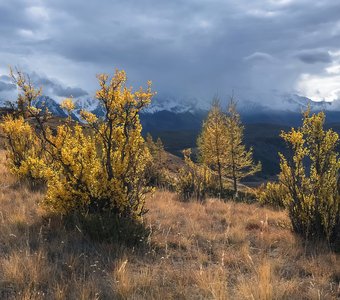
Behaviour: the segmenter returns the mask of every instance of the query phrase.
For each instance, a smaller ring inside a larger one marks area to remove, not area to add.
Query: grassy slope
[[[288,218],[285,212],[278,212],[252,205],[229,202],[225,203],[212,199],[203,204],[194,202],[188,203],[179,202],[174,194],[166,192],[158,192],[148,199],[147,205],[150,210],[144,221],[151,233],[144,247],[128,248],[120,244],[99,243],[89,240],[78,227],[66,229],[59,217],[48,217],[36,204],[44,195],[40,192],[30,191],[25,185],[17,183],[4,166],[4,153],[0,152],[0,298],[33,299],[215,299],[333,299],[339,298],[340,257],[319,246],[304,247],[290,231]]]

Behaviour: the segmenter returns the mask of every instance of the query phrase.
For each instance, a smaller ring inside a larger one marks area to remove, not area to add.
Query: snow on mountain
[[[190,97],[176,97],[168,95],[156,95],[152,100],[151,104],[143,110],[143,113],[150,113],[150,114],[162,111],[167,111],[175,113],[183,113],[187,112],[194,113],[204,110],[202,111],[208,110],[209,106],[203,104],[205,103],[196,98]]]
[[[299,112],[303,110],[306,110],[309,105],[312,111],[328,110],[332,109],[332,104],[331,102],[321,101],[314,101],[306,97],[300,96],[296,94],[284,94],[282,98],[282,103],[285,108],[286,106],[288,111],[289,110],[296,112]]]
[[[61,108],[59,103],[58,103],[53,99],[48,96],[40,96],[35,100],[33,101],[32,105],[38,108],[42,109],[42,111],[46,111],[46,109],[54,115],[56,116],[63,117],[67,117],[67,115],[63,109]]]
[[[72,116],[73,118],[79,121],[82,121],[82,119],[80,115],[81,110],[85,110],[91,112],[95,111],[97,108],[97,107],[99,104],[98,100],[88,97],[86,98],[82,98],[78,99],[74,102],[75,106],[75,110],[73,111]]]
[[[323,101],[318,102],[295,94],[285,94],[280,96],[270,104],[262,103],[256,101],[241,99],[237,102],[239,113],[248,115],[265,112],[275,111],[276,113],[283,112],[290,112],[299,113],[304,110],[310,105],[312,111],[319,111],[323,110],[332,111],[340,111],[340,101],[329,102]],[[164,111],[176,114],[189,113],[194,114],[192,115],[203,113],[208,111],[210,106],[210,101],[204,101],[191,97],[176,97],[168,95],[157,95],[152,99],[152,103],[141,112],[144,114],[153,114]],[[88,97],[86,98],[80,98],[75,101],[75,109],[72,116],[75,120],[82,121],[80,115],[80,110],[87,110],[99,116],[104,116],[104,110],[97,99]],[[33,102],[33,105],[42,109],[47,108],[54,115],[62,117],[66,117],[66,113],[60,106],[60,104],[49,96],[41,96]],[[0,107],[5,107],[6,103],[4,100],[0,99]]]
[[[92,111],[96,109],[99,103],[99,101],[95,99],[88,97],[86,98],[85,98],[78,99],[74,102],[76,109],[81,109],[89,111]]]

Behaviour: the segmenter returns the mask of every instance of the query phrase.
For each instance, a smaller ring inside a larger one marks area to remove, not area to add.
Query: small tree
[[[226,159],[224,165],[224,171],[227,177],[232,178],[233,184],[234,196],[237,197],[238,193],[238,183],[241,179],[254,174],[261,171],[261,163],[254,164],[253,159],[253,152],[252,148],[248,151],[243,143],[243,135],[244,127],[241,123],[240,116],[236,109],[236,104],[232,98],[228,106],[225,129],[226,130],[227,144],[225,154]]]
[[[197,142],[201,161],[208,166],[213,170],[217,172],[218,175],[219,191],[221,195],[223,191],[223,173],[225,169],[225,165],[227,158],[227,148],[228,144],[226,126],[226,116],[221,110],[219,99],[215,98],[213,102],[212,106],[208,114],[207,120],[203,124],[202,132],[199,137]]]
[[[289,151],[289,155],[285,156],[280,154],[281,159],[280,168],[281,166],[280,181],[288,191],[288,196],[286,203],[292,223],[293,230],[304,237],[325,238],[330,242],[334,241],[340,229],[340,207],[339,182],[340,159],[336,150],[339,140],[339,135],[331,130],[323,130],[326,115],[322,112],[311,115],[308,109],[304,114],[304,119],[302,127],[297,129],[293,129],[287,133],[282,132],[281,137],[286,141]]]

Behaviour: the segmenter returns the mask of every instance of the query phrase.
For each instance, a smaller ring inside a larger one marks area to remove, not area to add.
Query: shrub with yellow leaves
[[[284,208],[287,201],[288,190],[285,186],[280,183],[274,182],[269,182],[264,185],[261,185],[258,190],[257,194],[257,198],[260,204],[264,205],[268,205],[272,207],[280,209]]]
[[[183,200],[187,200],[191,198],[195,198],[198,200],[202,200],[205,198],[209,188],[211,179],[211,172],[207,166],[203,164],[201,165],[195,163],[190,159],[191,153],[191,149],[187,149],[183,151],[185,165],[186,166],[180,169],[177,184],[177,191]]]
[[[40,180],[44,178],[44,169],[43,151],[40,142],[31,126],[26,122],[22,116],[15,118],[10,115],[6,115],[3,122],[0,125],[7,142],[7,149],[8,165],[12,173],[17,174],[21,178],[27,178],[30,180]]]
[[[36,179],[37,175],[35,164],[39,164],[40,171],[47,183],[47,191],[44,203],[46,208],[65,214],[75,211],[85,214],[92,213],[113,213],[117,216],[136,219],[145,213],[144,204],[145,195],[149,190],[145,185],[144,171],[151,157],[141,133],[142,128],[139,118],[139,112],[150,103],[153,94],[150,81],[146,90],[141,88],[135,92],[126,86],[126,75],[124,71],[117,70],[112,78],[107,75],[98,75],[100,87],[96,94],[96,98],[105,110],[105,118],[98,118],[91,113],[84,111],[80,114],[88,125],[84,126],[72,122],[71,115],[74,105],[72,99],[65,99],[60,106],[67,111],[69,116],[63,124],[58,126],[55,133],[46,125],[49,115],[33,107],[31,98],[26,96],[25,88],[28,80],[21,72],[11,73],[14,81],[22,92],[19,97],[25,109],[25,116],[29,119],[7,117],[2,125],[7,138],[7,147],[12,171],[17,174],[29,175]],[[28,119],[33,120],[32,125],[28,124]],[[18,140],[17,144],[13,144],[13,140]]]
[[[339,181],[340,159],[336,149],[339,142],[339,138],[338,134],[330,129],[326,131],[324,130],[325,114],[322,112],[311,115],[308,109],[304,114],[304,118],[302,128],[294,129],[287,133],[283,132],[281,135],[285,141],[292,155],[286,156],[280,154],[281,160],[281,172],[279,176],[280,182],[283,185],[287,192],[285,204],[288,209],[294,231],[307,238],[313,238],[324,239],[330,242],[340,241],[340,196]]]

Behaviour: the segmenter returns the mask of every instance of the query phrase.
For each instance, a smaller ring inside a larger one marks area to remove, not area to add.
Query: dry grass
[[[321,245],[310,245],[306,247],[290,232],[290,224],[285,212],[277,212],[254,205],[220,201],[211,199],[202,204],[195,202],[185,203],[179,202],[174,194],[166,192],[158,192],[148,200],[149,212],[144,221],[150,232],[146,246],[134,248],[110,243],[92,241],[78,228],[66,228],[62,218],[46,216],[37,204],[43,196],[42,192],[29,190],[24,184],[18,184],[4,166],[4,155],[2,151],[0,166],[0,299],[207,299],[340,299],[340,257]]]

